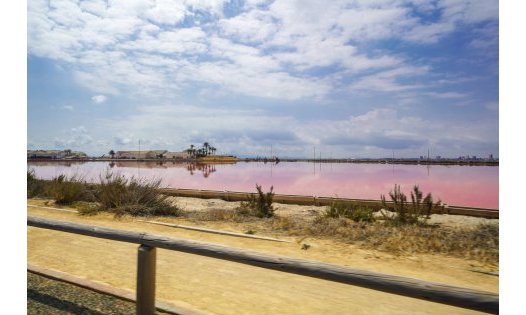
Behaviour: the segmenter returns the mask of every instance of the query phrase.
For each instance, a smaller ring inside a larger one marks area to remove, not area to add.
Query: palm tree
[[[209,149],[210,147],[208,142],[204,142],[203,146],[204,150],[204,154],[205,156],[208,155],[209,151]]]
[[[114,158],[115,154],[114,150],[110,150],[109,152],[109,156],[110,155],[112,159]]]
[[[210,147],[210,150],[213,155],[215,155],[216,149],[215,147]]]
[[[195,146],[192,144],[191,144],[189,149],[186,150],[191,157],[195,157],[196,149],[195,151]]]

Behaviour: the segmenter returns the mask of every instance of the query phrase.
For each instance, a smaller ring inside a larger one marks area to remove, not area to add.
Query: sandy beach
[[[393,314],[473,314],[477,312],[342,284],[252,267],[230,262],[159,249],[157,298],[212,314],[237,314],[241,313],[262,314],[317,314],[323,312],[333,314],[368,314],[372,313]],[[277,238],[290,241],[283,243],[213,234],[139,222],[141,218],[127,217],[115,219],[113,215],[103,213],[93,216],[81,216],[72,212],[58,211],[46,208],[55,206],[44,200],[28,200],[28,215],[68,221],[191,239],[290,257],[320,261],[360,269],[414,278],[492,292],[498,292],[498,276],[479,272],[496,270],[476,261],[438,255],[395,255],[379,251],[362,249],[355,245],[324,238],[302,238],[258,231],[257,235]],[[135,284],[136,245],[111,241],[28,227],[28,263],[109,284],[118,288],[134,290]],[[185,211],[205,212],[214,209],[234,209],[239,203],[211,199],[177,198],[175,202]],[[216,221],[198,222],[190,218],[166,218],[154,218],[158,221],[244,233],[247,226],[242,224]],[[276,215],[295,217],[316,216],[324,207],[286,205],[276,204]],[[456,216],[433,215],[432,222],[447,225],[466,225],[484,223],[487,219]],[[301,244],[309,243],[309,250],[301,250]],[[257,223],[250,223],[251,228],[257,229]]]

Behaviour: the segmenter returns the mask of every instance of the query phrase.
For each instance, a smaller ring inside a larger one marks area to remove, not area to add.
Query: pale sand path
[[[158,254],[157,298],[171,301],[183,301],[200,310],[216,314],[396,314],[476,314],[477,312],[342,284],[253,267],[225,261],[159,249]],[[410,277],[498,293],[498,277],[466,271],[475,263],[464,260],[427,255],[405,258],[399,258],[383,253],[361,250],[349,245],[326,240],[309,239],[310,249],[304,252],[297,243],[280,243],[210,234],[142,223],[132,218],[114,220],[113,216],[105,214],[89,217],[81,217],[73,213],[28,207],[28,215],[144,232],[191,239],[291,257],[322,261],[367,270]],[[133,290],[135,285],[137,245],[28,227],[28,262],[42,267],[51,268],[93,280],[101,281],[116,287]],[[206,227],[228,229],[228,225],[224,223],[207,223]],[[164,221],[185,224],[189,222],[181,219],[164,219]]]

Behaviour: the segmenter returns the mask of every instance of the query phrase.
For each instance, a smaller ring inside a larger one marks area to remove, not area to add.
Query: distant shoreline
[[[449,165],[472,166],[499,166],[499,160],[469,160],[447,159],[436,160],[402,159],[291,159],[287,159],[251,158],[238,158],[237,160],[221,161],[217,160],[203,161],[192,159],[122,159],[100,158],[57,159],[41,158],[32,158],[26,160],[29,162],[112,162],[158,162],[162,163],[167,162],[183,162],[192,163],[215,164],[219,163],[256,162],[270,163],[283,162],[300,162],[323,163],[350,163],[373,164],[395,164],[418,165]]]

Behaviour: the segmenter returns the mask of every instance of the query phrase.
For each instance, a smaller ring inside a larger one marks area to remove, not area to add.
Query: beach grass
[[[418,188],[413,188],[411,202],[400,191],[398,185],[390,194],[392,202],[388,204],[383,197],[385,207],[390,214],[356,203],[334,203],[316,216],[276,215],[273,200],[274,193],[272,188],[266,193],[256,184],[257,194],[251,195],[248,201],[240,203],[239,207],[231,209],[216,208],[205,211],[182,211],[175,203],[174,198],[160,193],[160,180],[149,181],[108,173],[96,184],[89,184],[77,176],[68,177],[61,175],[47,181],[36,178],[33,171],[28,171],[27,176],[28,197],[45,197],[54,199],[56,204],[74,206],[83,215],[93,215],[102,211],[112,213],[116,216],[130,215],[135,216],[177,216],[196,221],[218,221],[236,223],[242,231],[264,231],[291,236],[329,238],[356,245],[362,248],[378,250],[400,255],[423,253],[447,255],[472,259],[498,265],[499,247],[499,222],[475,226],[457,227],[433,225],[426,223],[433,207],[440,207],[440,202],[434,202],[430,193],[425,198]]]

